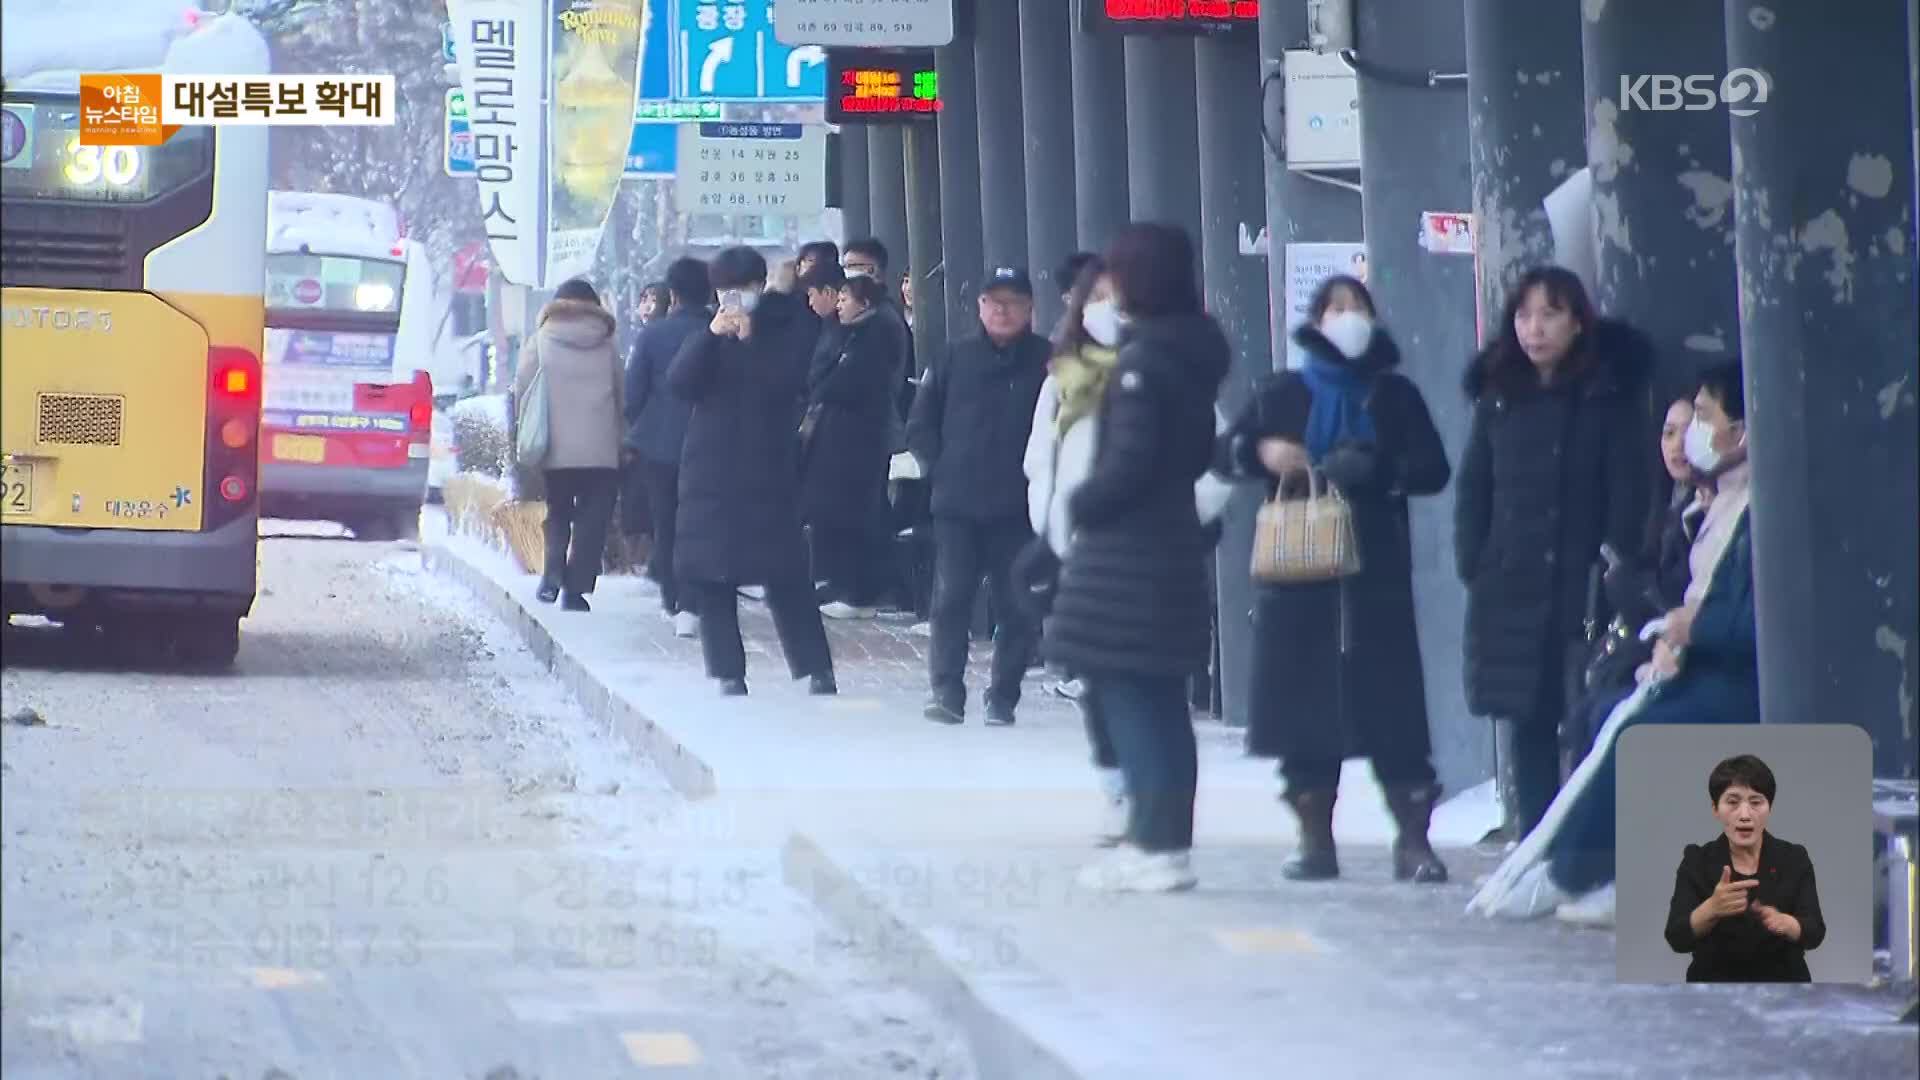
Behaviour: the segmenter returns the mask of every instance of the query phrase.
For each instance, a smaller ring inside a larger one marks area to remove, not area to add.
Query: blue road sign
[[[473,141],[463,91],[457,87],[446,90],[444,117],[444,171],[451,177],[473,176],[476,170]]]
[[[442,30],[442,56],[443,64],[455,64],[457,60],[451,23],[443,23]]]
[[[682,101],[793,102],[824,101],[826,90],[826,53],[820,46],[787,46],[775,39],[771,0],[674,0],[677,51],[674,96]]]
[[[638,98],[642,101],[668,101],[672,99],[675,73],[673,49],[676,22],[669,16],[673,0],[648,0],[649,14],[643,46],[643,58]]]
[[[624,174],[627,178],[646,179],[673,179],[677,165],[678,123],[657,121],[636,121],[632,134]]]

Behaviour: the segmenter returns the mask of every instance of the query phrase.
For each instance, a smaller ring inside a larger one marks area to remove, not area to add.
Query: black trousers
[[[812,526],[810,532],[814,580],[827,582],[826,598],[840,600],[857,607],[875,606],[890,585],[888,570],[893,557],[890,546],[882,543],[871,520],[850,526],[840,524]]]
[[[982,521],[953,518],[934,519],[935,577],[930,628],[929,668],[932,693],[947,706],[963,713],[967,697],[964,680],[974,603],[983,577],[990,583],[999,624],[996,630],[989,699],[1011,709],[1021,698],[1021,683],[1035,649],[1037,629],[1014,593],[1012,569],[1014,560],[1033,535],[1024,516]]]
[[[628,460],[621,469],[621,485],[618,503],[618,518],[621,530],[629,537],[648,535],[654,529],[652,508],[656,505],[648,486],[647,463],[636,457]]]
[[[619,471],[614,468],[563,468],[545,470],[547,513],[544,526],[545,556],[542,586],[565,589],[580,596],[593,592],[603,563],[609,527],[619,488]]]
[[[1539,824],[1560,789],[1562,773],[1562,724],[1568,719],[1568,706],[1586,659],[1587,645],[1576,640],[1551,643],[1543,660],[1536,706],[1529,716],[1497,719],[1496,729],[1499,790],[1512,840],[1526,836]]]
[[[1124,778],[1129,801],[1128,842],[1147,852],[1187,851],[1192,847],[1195,797],[1197,789],[1197,748],[1186,692],[1186,679],[1181,676],[1156,676],[1092,670],[1084,674],[1093,706],[1090,715],[1098,716]]]
[[[677,465],[642,461],[635,466],[644,483],[645,496],[653,521],[653,544],[649,560],[648,575],[659,587],[664,608],[670,615],[691,609],[684,590],[678,581],[674,569],[679,469]]]
[[[765,598],[793,679],[833,674],[832,656],[811,583],[795,579],[768,583]],[[746,677],[746,657],[739,624],[737,589],[733,584],[702,582],[688,584],[688,589],[695,598],[700,619],[700,636],[707,675],[716,679],[740,679]]]

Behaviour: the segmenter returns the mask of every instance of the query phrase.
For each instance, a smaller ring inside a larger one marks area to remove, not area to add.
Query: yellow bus
[[[68,4],[58,20],[8,17],[8,65],[0,98],[0,439],[5,485],[0,492],[0,589],[6,616],[35,613],[70,627],[98,628],[114,652],[217,669],[231,665],[256,591],[268,144],[266,127],[185,127],[159,147],[87,147],[78,142],[77,77],[96,56]],[[131,40],[115,40],[106,70],[250,74],[269,70],[267,43],[246,19],[227,15],[180,22],[152,38],[148,57]]]

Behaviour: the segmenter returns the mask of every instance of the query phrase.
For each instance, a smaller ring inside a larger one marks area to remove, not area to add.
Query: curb
[[[1083,1074],[1064,1063],[1018,1023],[985,1002],[956,964],[946,958],[930,935],[911,928],[888,912],[881,896],[861,884],[813,838],[795,830],[788,835],[781,854],[783,883],[800,893],[827,918],[858,941],[888,943],[884,955],[889,974],[951,1016],[958,1017],[979,1076],[1041,1080],[1083,1080]],[[675,791],[691,800],[715,798],[720,792],[713,768],[655,720],[604,683],[562,646],[521,600],[483,570],[442,544],[424,540],[419,547],[424,567],[448,577],[476,596],[488,610],[520,635],[531,652],[573,693],[591,720],[603,724],[657,764]]]

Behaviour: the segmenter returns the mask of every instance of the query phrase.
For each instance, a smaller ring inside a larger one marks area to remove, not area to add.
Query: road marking
[[[116,996],[107,1002],[82,1006],[56,1015],[28,1016],[27,1023],[30,1028],[64,1034],[71,1042],[84,1045],[140,1043],[144,1041],[144,1005],[140,1002]]]
[[[1226,930],[1216,930],[1213,935],[1219,945],[1230,951],[1238,953],[1317,953],[1330,951],[1325,945],[1303,932],[1282,927],[1260,926]]]
[[[887,703],[873,698],[844,697],[836,696],[827,703],[827,707],[835,711],[850,712],[878,712],[887,708]]]
[[[635,1063],[644,1067],[672,1067],[695,1066],[703,1063],[703,1057],[697,1045],[687,1034],[679,1032],[626,1032],[620,1037],[629,1055]]]
[[[283,968],[251,968],[248,973],[256,989],[269,990],[287,989],[312,985],[324,982],[326,978],[323,972]]]

